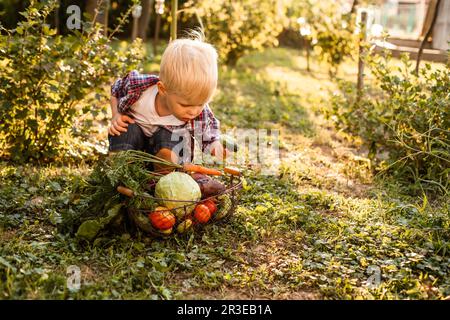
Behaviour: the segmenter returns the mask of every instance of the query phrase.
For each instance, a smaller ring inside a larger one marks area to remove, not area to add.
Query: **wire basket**
[[[227,184],[225,190],[219,194],[196,201],[175,200],[158,198],[150,195],[140,195],[140,197],[145,197],[153,199],[157,202],[166,201],[184,203],[178,207],[167,210],[172,213],[176,212],[175,217],[175,224],[170,229],[162,230],[155,228],[149,219],[148,214],[154,208],[141,208],[127,207],[127,214],[132,223],[140,230],[153,237],[167,238],[175,234],[181,234],[202,228],[206,225],[219,222],[228,221],[233,215],[238,204],[240,191],[242,187],[242,182],[240,178],[230,174],[227,178]],[[218,209],[207,222],[203,223],[197,222],[193,217],[193,209],[199,204],[204,203],[209,200],[214,201]],[[191,220],[191,224],[188,226],[188,220]]]

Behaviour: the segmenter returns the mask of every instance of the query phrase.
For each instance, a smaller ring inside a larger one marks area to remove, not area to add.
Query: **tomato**
[[[212,200],[207,200],[202,203],[206,206],[207,206],[212,216],[217,210],[217,207],[214,201]]]
[[[211,213],[207,206],[203,204],[200,204],[196,206],[194,212],[194,217],[197,221],[201,223],[205,223],[208,222],[211,217]]]
[[[160,230],[166,230],[171,228],[175,225],[176,219],[175,217],[167,208],[163,207],[157,207],[155,210],[148,215],[151,222],[154,227]]]

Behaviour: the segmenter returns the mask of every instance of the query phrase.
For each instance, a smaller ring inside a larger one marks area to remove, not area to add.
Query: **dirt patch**
[[[0,242],[4,242],[14,239],[16,235],[16,230],[6,230],[0,229]]]
[[[299,186],[312,186],[323,190],[336,192],[343,195],[361,198],[366,197],[367,192],[371,185],[372,173],[371,174],[370,162],[364,155],[364,151],[356,144],[348,141],[343,137],[338,136],[329,128],[325,125],[318,122],[317,135],[311,138],[300,135],[286,133],[284,136],[285,142],[282,149],[280,147],[280,156],[285,167],[289,169],[290,178]]]
[[[224,287],[217,290],[213,290],[207,291],[203,290],[193,291],[187,294],[184,298],[191,300],[204,299],[206,298],[210,300],[315,300],[320,299],[320,295],[311,291],[294,291],[275,293],[265,292],[254,288],[248,289],[229,287]]]
[[[290,264],[298,261],[298,257],[296,253],[299,243],[293,239],[278,235],[264,239],[262,242],[256,243],[250,241],[241,244],[238,255],[242,262],[227,263],[223,268],[240,272],[249,272],[251,270],[262,269],[265,273],[266,281],[262,283],[258,280],[242,283],[239,280],[221,284],[217,287],[208,289],[203,286],[199,287],[195,285],[191,286],[193,277],[195,277],[190,273],[179,272],[170,279],[182,288],[181,293],[181,298],[193,300],[202,299],[222,300],[220,299],[235,300],[310,300],[321,299],[321,294],[309,288],[304,288],[300,286],[294,287],[281,276],[279,276],[280,272],[286,272]]]

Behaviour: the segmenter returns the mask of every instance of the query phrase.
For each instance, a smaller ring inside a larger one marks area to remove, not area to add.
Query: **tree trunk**
[[[145,42],[147,38],[148,28],[150,20],[150,17],[153,11],[153,8],[154,0],[142,0],[141,3],[143,10],[142,9],[142,14],[139,20],[138,33],[138,37],[142,39]]]
[[[107,35],[108,25],[108,16],[109,4],[109,0],[87,0],[85,11],[90,15],[92,19],[96,16],[95,22],[97,22],[103,25],[105,35]],[[98,11],[97,17],[96,14],[96,8]]]
[[[434,1],[431,1],[429,5],[429,10],[434,10],[431,22],[427,31],[421,43],[418,53],[416,63],[415,74],[418,75],[420,62],[421,60],[422,53],[425,45],[432,33],[435,23],[437,19],[439,8],[441,1],[442,0],[438,0]],[[436,6],[432,7],[434,3],[435,5]]]
[[[358,4],[358,0],[353,0],[351,8],[350,14],[353,14],[355,11]]]
[[[155,57],[157,53],[157,49],[159,38],[160,27],[161,21],[161,16],[162,15],[158,14],[156,16],[156,22],[154,38],[153,46],[154,52]]]
[[[60,32],[60,26],[59,28],[60,21],[59,16],[61,4],[61,1],[59,0],[56,2],[58,3],[55,9],[54,16],[54,21],[56,32],[56,34],[59,34]]]
[[[90,18],[93,18],[95,15],[95,10],[97,7],[97,0],[87,0],[86,7],[85,5],[85,10],[90,16]]]

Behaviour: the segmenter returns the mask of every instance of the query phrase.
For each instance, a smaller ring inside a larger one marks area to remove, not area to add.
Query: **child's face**
[[[199,103],[194,104],[190,103],[184,99],[174,94],[167,94],[166,98],[167,106],[168,110],[176,117],[180,120],[186,122],[191,120],[197,117],[202,111],[205,105],[206,104],[197,104]]]
[[[186,122],[191,120],[197,117],[202,111],[206,104],[207,103],[193,103],[188,101],[182,97],[172,93],[169,93],[165,90],[160,88],[159,92],[160,92],[163,98],[167,108],[170,113],[180,120]]]

